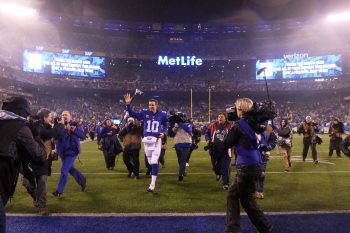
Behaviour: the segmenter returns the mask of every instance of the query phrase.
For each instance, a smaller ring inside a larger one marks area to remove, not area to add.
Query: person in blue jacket
[[[272,150],[276,147],[277,141],[277,137],[271,125],[267,125],[264,132],[264,136],[263,138],[267,141],[262,144],[267,146],[262,146],[260,147],[261,155],[263,163],[262,169],[262,173],[257,182],[257,191],[255,195],[257,199],[264,199],[264,192],[263,194],[264,189],[264,185],[266,173],[267,164],[269,160],[270,152]]]
[[[65,126],[60,133],[57,138],[56,143],[56,150],[61,159],[62,162],[60,179],[56,190],[52,193],[55,197],[59,197],[62,195],[67,182],[69,172],[72,175],[81,188],[82,191],[85,191],[86,185],[86,177],[74,167],[74,162],[80,152],[80,139],[85,139],[85,135],[82,130],[76,123],[72,121],[72,117],[70,111],[62,111],[62,119],[57,123],[66,125]]]
[[[186,174],[186,160],[190,152],[191,147],[192,143],[192,125],[190,122],[186,121],[186,117],[185,114],[181,113],[177,113],[183,120],[184,118],[184,122],[176,123],[175,124],[173,128],[171,130],[175,133],[174,138],[174,145],[176,152],[178,160],[179,168],[179,174],[178,181],[183,181],[184,177]]]
[[[161,139],[165,137],[168,126],[168,120],[167,113],[163,111],[158,110],[158,101],[155,99],[149,99],[149,109],[143,109],[137,113],[133,111],[130,104],[132,100],[132,98],[128,92],[124,97],[126,105],[127,111],[130,117],[136,118],[138,120],[143,121],[144,129],[144,136],[143,141],[145,148],[145,153],[148,161],[152,168],[151,184],[149,186],[147,190],[149,192],[153,192],[155,188],[158,172],[158,161],[160,156],[162,143]]]
[[[272,225],[258,205],[255,198],[256,184],[257,179],[261,176],[263,163],[260,152],[260,148],[265,141],[263,131],[260,126],[254,122],[247,119],[247,113],[253,110],[253,101],[248,98],[241,98],[236,101],[237,116],[240,118],[231,129],[224,141],[225,147],[230,148],[234,146],[237,152],[236,171],[236,175],[233,182],[228,189],[226,220],[226,233],[237,232],[241,232],[240,223],[240,203],[245,210],[249,218],[259,232],[264,233],[272,232]]]

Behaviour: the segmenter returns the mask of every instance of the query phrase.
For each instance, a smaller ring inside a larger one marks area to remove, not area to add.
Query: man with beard
[[[337,157],[341,157],[341,152],[340,152],[343,139],[342,140],[342,135],[344,132],[344,127],[343,123],[338,119],[340,118],[335,118],[329,129],[330,142],[329,149],[329,157],[332,157],[333,153],[333,150],[336,150]]]

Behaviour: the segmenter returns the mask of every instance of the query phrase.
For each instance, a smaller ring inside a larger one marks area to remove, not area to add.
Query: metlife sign
[[[176,57],[172,58],[167,56],[160,56],[159,55],[157,64],[159,65],[170,66],[200,66],[203,64],[203,60],[194,56],[186,56]]]

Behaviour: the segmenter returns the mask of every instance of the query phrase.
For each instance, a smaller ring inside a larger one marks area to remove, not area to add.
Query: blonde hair
[[[237,110],[241,110],[243,114],[244,113],[249,112],[251,109],[252,111],[253,105],[253,101],[251,99],[247,98],[240,98],[236,100],[235,105],[237,109]]]

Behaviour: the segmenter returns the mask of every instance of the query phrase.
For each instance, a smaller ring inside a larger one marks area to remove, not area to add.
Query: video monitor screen
[[[339,76],[343,74],[342,62],[342,55],[329,55],[309,57],[310,56],[284,56],[284,58],[276,59],[270,59],[262,60],[258,59],[256,62],[256,80],[263,80],[266,75],[266,79],[287,79],[310,78],[317,78],[332,77]],[[266,69],[262,72],[263,67]],[[258,76],[259,71],[262,71],[259,75]]]
[[[85,77],[102,78],[106,77],[105,62],[105,57],[82,55],[67,53],[59,53],[51,51],[39,50],[33,50],[25,49],[23,53],[23,71],[28,72],[32,72],[50,74],[64,75]]]

